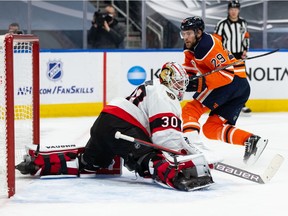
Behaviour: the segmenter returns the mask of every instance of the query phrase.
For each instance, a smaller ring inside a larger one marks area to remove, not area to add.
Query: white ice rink
[[[166,189],[154,184],[148,179],[143,179],[124,169],[122,177],[113,177],[46,179],[39,179],[35,177],[21,175],[17,174],[16,195],[9,199],[0,199],[0,216],[56,216],[60,215],[75,216],[85,215],[102,216],[130,215],[161,216],[260,216],[282,216],[287,216],[288,174],[288,113],[253,113],[251,117],[240,117],[237,123],[238,127],[255,133],[270,140],[268,145],[257,163],[250,168],[242,163],[244,148],[219,142],[205,140],[206,144],[218,154],[224,157],[224,162],[256,173],[261,174],[276,153],[283,155],[285,160],[279,171],[268,184],[261,185],[214,170],[212,172],[215,184],[208,189],[191,192],[182,192]],[[41,119],[41,142],[55,144],[72,144],[76,143],[84,145],[89,137],[89,129],[96,118],[90,117],[76,118]],[[205,121],[205,115],[200,121]]]

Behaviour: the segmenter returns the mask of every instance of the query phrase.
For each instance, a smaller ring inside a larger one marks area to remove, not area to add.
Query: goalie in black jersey
[[[190,144],[189,140],[184,139],[182,131],[181,101],[189,81],[188,76],[184,68],[176,62],[167,62],[163,66],[158,80],[149,81],[139,86],[133,91],[131,95],[125,98],[115,98],[107,105],[104,108],[92,126],[90,132],[90,137],[84,149],[76,151],[63,151],[61,158],[54,152],[49,154],[45,153],[34,155],[35,151],[30,151],[28,159],[16,167],[24,174],[41,175],[66,174],[73,174],[85,172],[96,172],[101,168],[106,168],[112,163],[115,156],[119,156],[124,160],[124,165],[128,170],[137,172],[141,177],[152,177],[156,183],[172,188],[185,191],[189,191],[209,186],[213,183],[208,164],[204,156],[195,150]],[[174,157],[162,151],[146,146],[138,145],[122,139],[116,139],[114,134],[118,131],[129,136],[159,145],[159,146],[184,153],[187,155]],[[76,166],[67,165],[67,162],[75,161]]]

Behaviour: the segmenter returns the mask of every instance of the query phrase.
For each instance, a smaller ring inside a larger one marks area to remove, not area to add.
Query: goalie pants
[[[148,153],[156,151],[153,148],[141,145],[136,144],[125,140],[115,138],[115,133],[119,131],[124,134],[136,138],[149,142],[151,142],[150,138],[139,128],[111,114],[102,112],[96,120],[91,128],[90,133],[90,138],[87,143],[85,147],[83,157],[84,161],[90,165],[97,166],[101,168],[106,168],[113,162],[113,158],[117,155],[124,159],[124,165],[131,171],[137,169],[137,162],[140,158]]]

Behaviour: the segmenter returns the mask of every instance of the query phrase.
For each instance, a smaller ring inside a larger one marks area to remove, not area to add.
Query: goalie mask
[[[159,77],[160,79],[160,83],[166,85],[177,97],[180,102],[182,100],[188,84],[189,82],[189,78],[184,68],[179,64],[175,62],[166,62],[162,67],[161,72]]]

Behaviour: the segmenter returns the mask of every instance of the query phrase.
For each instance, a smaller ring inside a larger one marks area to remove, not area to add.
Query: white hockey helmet
[[[162,67],[160,75],[159,74],[160,83],[166,85],[177,97],[180,102],[182,100],[188,84],[189,84],[189,78],[185,69],[179,64],[175,62],[166,62]]]

